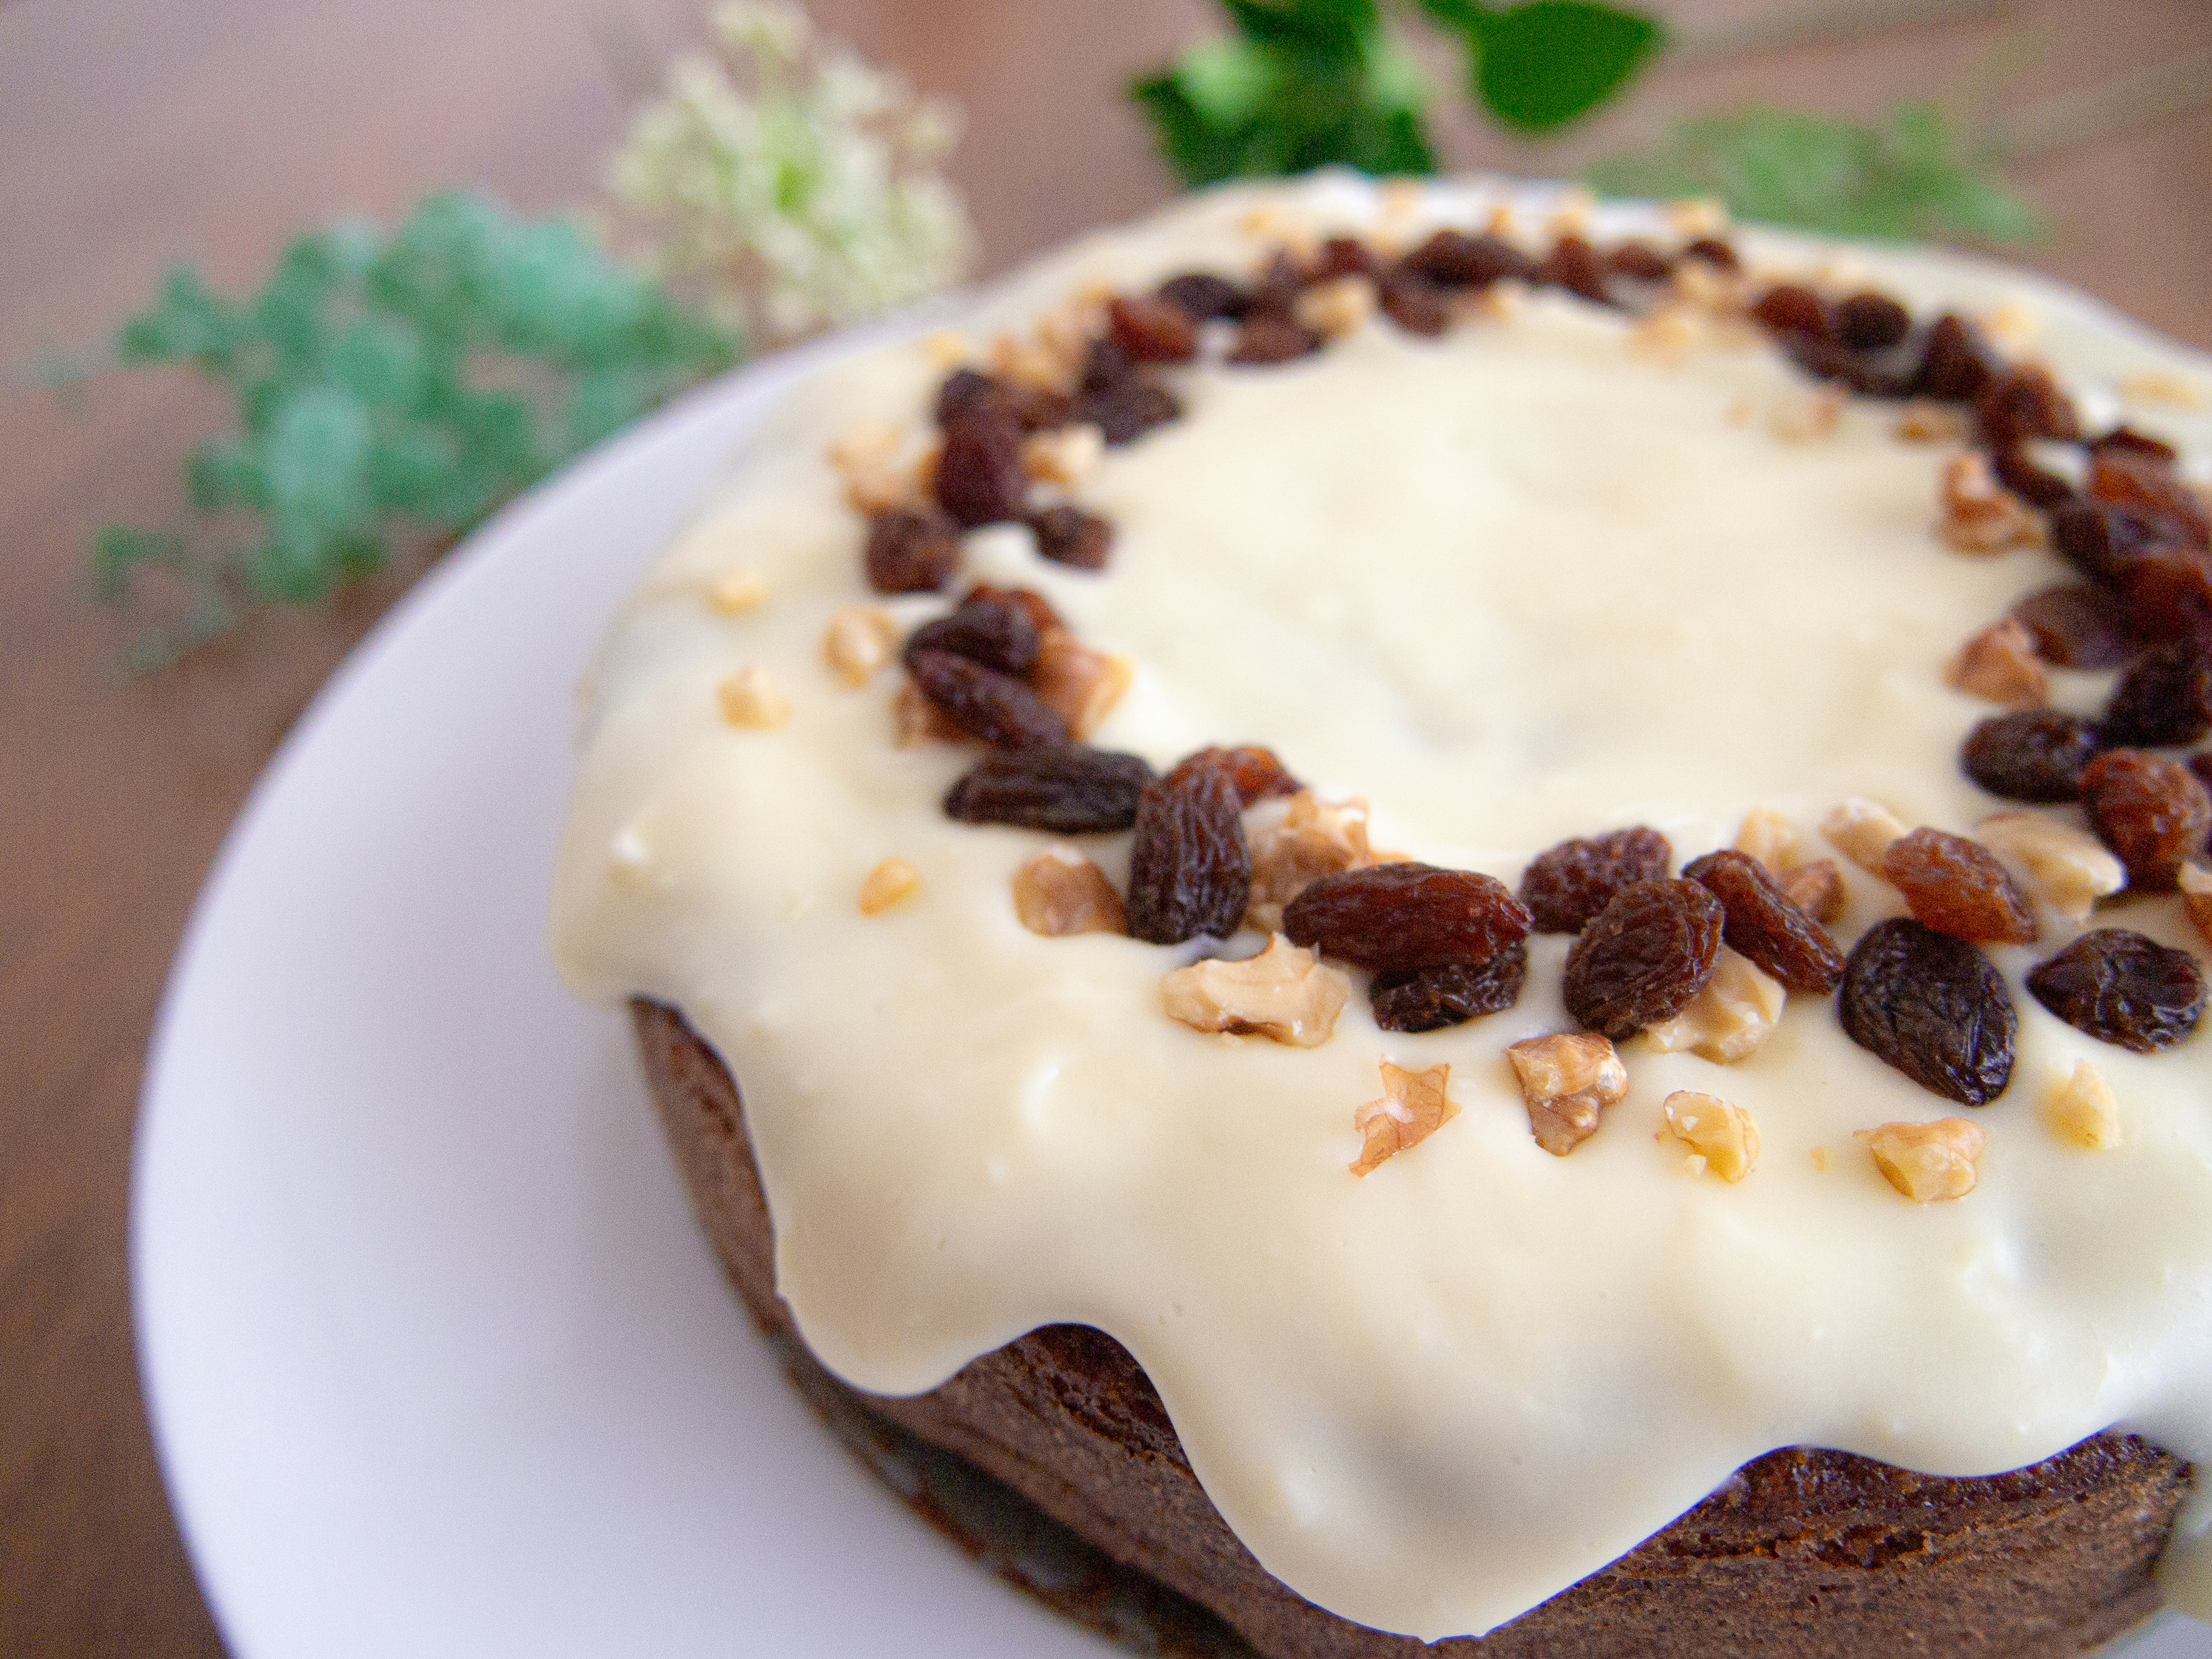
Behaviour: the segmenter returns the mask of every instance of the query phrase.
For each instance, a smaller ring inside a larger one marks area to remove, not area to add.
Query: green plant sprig
[[[611,261],[567,221],[518,219],[481,197],[455,192],[428,197],[392,232],[353,223],[303,235],[288,246],[259,291],[240,301],[224,297],[191,269],[172,270],[156,302],[124,323],[112,345],[118,366],[185,365],[223,387],[236,400],[238,430],[198,445],[185,464],[191,520],[179,530],[110,526],[95,538],[91,574],[97,593],[137,620],[142,661],[172,657],[221,632],[259,605],[307,605],[392,563],[396,546],[434,547],[459,535],[573,455],[740,355],[741,342],[729,331],[678,306],[652,280]]]

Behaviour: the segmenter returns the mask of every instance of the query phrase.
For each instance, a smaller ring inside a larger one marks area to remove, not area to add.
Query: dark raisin
[[[1146,786],[1134,809],[1131,870],[1127,906],[1130,935],[1157,944],[1176,944],[1203,934],[1224,939],[1237,931],[1250,893],[1250,863],[1241,818],[1242,805],[1233,779],[1220,767],[1200,766]]]
[[[1079,394],[1075,408],[1076,419],[1098,427],[1107,445],[1115,447],[1128,444],[1146,433],[1179,418],[1183,410],[1179,400],[1163,386],[1132,376]]]
[[[975,370],[964,368],[951,374],[940,387],[934,413],[939,426],[948,428],[962,421],[981,416],[1010,420],[1024,429],[1032,431],[1066,424],[1073,405],[1064,394],[1036,387],[1014,386]]]
[[[1288,318],[1300,293],[1306,286],[1306,274],[1301,264],[1285,250],[1275,250],[1254,284],[1243,317],[1263,313]]]
[[[1976,329],[1955,314],[1948,313],[1936,319],[1926,333],[1915,386],[1918,394],[1939,402],[1961,404],[1974,402],[1997,373],[1997,359]]]
[[[1236,283],[1212,273],[1188,272],[1168,279],[1157,290],[1159,298],[1173,305],[1197,321],[1240,317],[1249,303],[1248,296]]]
[[[1133,823],[1140,793],[1153,779],[1152,769],[1140,757],[1072,744],[998,750],[987,755],[952,786],[943,804],[947,816],[968,823],[1007,824],[1061,834],[1098,833],[1127,830]]]
[[[1771,333],[1822,340],[1834,337],[1827,302],[1815,290],[1796,284],[1782,284],[1769,289],[1752,305],[1752,316]]]
[[[1268,366],[1286,362],[1313,354],[1322,343],[1319,337],[1288,316],[1273,313],[1255,313],[1243,322],[1228,361],[1239,365]]]
[[[1547,285],[1561,288],[1599,304],[1609,304],[1612,300],[1606,285],[1604,264],[1595,247],[1586,240],[1571,234],[1559,237],[1537,273],[1537,281]]]
[[[1845,345],[1860,351],[1880,351],[1901,343],[1910,332],[1912,319],[1906,307],[1890,296],[1869,290],[1851,295],[1837,303],[1833,315],[1836,337]]]
[[[945,428],[933,486],[937,500],[953,520],[967,528],[1020,518],[1024,508],[1029,482],[1023,456],[1024,431],[1018,418],[1003,405],[988,398],[971,400]]]
[[[1116,295],[1109,303],[1109,324],[1112,339],[1133,362],[1164,363],[1186,362],[1196,356],[1197,329],[1192,316],[1173,303],[1155,297]]]
[[[2048,520],[2055,551],[2094,581],[2116,584],[2124,581],[2128,567],[2160,540],[2157,526],[2142,516],[2106,502],[2076,499],[2051,509]]]
[[[1848,958],[1839,1006],[1842,1025],[1850,1039],[1932,1092],[1960,1103],[1979,1107],[2001,1095],[2008,1082],[2013,1065],[2018,1016],[2002,978],[1979,949],[1908,918],[1881,921],[1863,936]]]
[[[1528,915],[1500,882],[1486,875],[1404,860],[1328,874],[1308,884],[1284,909],[1284,932],[1296,943],[1316,947],[1322,953],[1381,973],[1451,964],[1486,962],[1527,938]]]
[[[2090,931],[2028,975],[2027,987],[2038,1001],[2069,1025],[2099,1039],[2140,1053],[2154,1052],[2181,1042],[2196,1030],[2208,1000],[2205,981],[2195,958],[2185,951],[2168,948],[2130,929],[2105,928]]]
[[[2118,748],[2100,755],[2083,773],[2082,799],[2093,828],[2127,868],[2130,888],[2164,891],[2173,887],[2182,862],[2198,854],[2212,825],[2212,799],[2186,765],[2136,750]]]
[[[2185,763],[2191,773],[2209,791],[2212,791],[2212,750],[2191,756]]]
[[[2100,672],[2122,665],[2140,651],[2141,644],[2130,628],[2125,605],[2107,590],[2079,583],[2064,583],[2043,589],[2019,602],[2011,613],[2033,634],[2037,655],[2054,666]]]
[[[2106,447],[2093,452],[2089,488],[2091,495],[2135,512],[2156,526],[2160,538],[2201,550],[2212,545],[2212,510],[2166,459],[2127,447]]]
[[[2212,651],[2195,639],[2181,639],[2154,648],[2139,658],[2122,676],[2106,709],[2102,724],[2105,738],[2112,744],[2141,747],[2177,746],[2194,743],[2212,731]]]
[[[1715,237],[1705,237],[1690,241],[1681,251],[1685,258],[1696,258],[1723,270],[1735,271],[1741,269],[1741,260],[1732,245],[1725,240]]]
[[[1706,888],[1721,902],[1725,916],[1723,942],[1794,992],[1826,995],[1835,988],[1844,972],[1844,955],[1819,921],[1799,907],[1759,860],[1734,849],[1723,849],[1692,860],[1682,874]]]
[[[1176,777],[1199,766],[1212,766],[1224,770],[1237,787],[1242,803],[1247,807],[1266,799],[1296,794],[1304,786],[1290,774],[1272,750],[1253,744],[1232,747],[1211,747],[1196,752],[1180,762],[1169,775]]]
[[[985,601],[1018,605],[1041,635],[1066,625],[1047,598],[1031,589],[1000,586],[987,583],[976,583],[961,596],[961,604]]]
[[[919,653],[935,651],[953,653],[1016,678],[1026,675],[1039,657],[1040,631],[1023,606],[993,597],[967,599],[950,614],[917,627],[907,640],[902,653],[909,663]]]
[[[1984,788],[2006,800],[2053,804],[2079,799],[2084,771],[2104,745],[2093,723],[2057,711],[2037,709],[1990,717],[1979,722],[1968,735],[1961,754],[1962,770]]]
[[[1535,263],[1514,246],[1493,236],[1471,236],[1457,231],[1439,230],[1407,257],[1404,263],[1425,279],[1447,288],[1481,287],[1505,278],[1528,280],[1534,275]]]
[[[1070,735],[1066,722],[1023,682],[951,652],[924,650],[910,654],[907,665],[915,684],[929,702],[965,732],[997,748],[1066,744]]]
[[[2071,441],[2081,436],[2078,419],[2072,404],[2047,369],[2033,364],[2008,369],[1985,386],[1976,399],[1977,428],[1986,443],[1994,447],[2014,447],[2030,439],[2043,438]]]
[[[1076,568],[1093,570],[1103,568],[1109,562],[1114,532],[1109,520],[1071,504],[1063,503],[1050,507],[1030,515],[1029,522],[1036,538],[1040,556],[1051,562]]]
[[[1449,306],[1443,292],[1423,278],[1402,271],[1395,273],[1382,283],[1379,291],[1380,307],[1395,324],[1409,333],[1425,337],[1437,337],[1446,331],[1452,318]]]
[[[1382,264],[1373,250],[1365,243],[1352,237],[1339,236],[1325,240],[1318,252],[1308,274],[1310,280],[1318,284],[1354,276],[1377,276]]]
[[[1688,880],[1658,878],[1624,885],[1583,930],[1567,956],[1563,987],[1566,1010],[1579,1024],[1618,1041],[1680,1012],[1704,987],[1716,969],[1726,917],[1720,903],[1702,884]]]
[[[2046,511],[2074,499],[2077,493],[2073,484],[2065,478],[2037,465],[2021,447],[2000,446],[1989,452],[1989,459],[1996,478],[2003,487],[2039,509]]]
[[[1915,919],[1941,933],[1971,942],[2033,943],[2039,933],[2027,897],[1993,853],[1970,839],[1923,825],[1892,843],[1884,854],[1881,873],[1904,896]]]
[[[1817,338],[1799,334],[1783,337],[1783,348],[1790,359],[1816,378],[1833,381],[1863,395],[1890,398],[1911,396],[1917,383],[1917,371],[1895,353],[1875,355],[1857,352],[1838,340]]]
[[[2170,467],[2179,461],[2179,453],[2173,445],[2122,425],[2089,441],[2088,447],[2093,453],[2124,452],[2148,458]]]
[[[899,511],[877,514],[872,520],[864,557],[868,580],[876,592],[889,594],[940,591],[951,580],[960,564],[961,547],[957,528],[941,514]]]
[[[1527,866],[1517,890],[1520,901],[1530,912],[1535,931],[1548,933],[1577,933],[1625,884],[1665,877],[1671,858],[1671,847],[1662,834],[1640,825],[1588,839],[1570,839],[1541,853]]]
[[[1672,272],[1672,262],[1663,254],[1648,244],[1633,240],[1617,245],[1607,256],[1607,264],[1610,270],[1618,275],[1638,282],[1656,283],[1666,280]]]
[[[1005,388],[994,377],[972,368],[963,368],[954,371],[941,383],[934,407],[934,417],[940,426],[951,425],[986,402],[1003,398]]]
[[[1370,1001],[1376,1024],[1384,1030],[1420,1032],[1456,1025],[1473,1018],[1510,1008],[1517,1001],[1527,976],[1526,942],[1516,942],[1486,962],[1471,964],[1455,963],[1376,975],[1370,989]]]
[[[2127,564],[2122,580],[2130,627],[2140,636],[2158,641],[2187,636],[2212,641],[2212,554],[2193,548],[2166,546],[2147,549]]]

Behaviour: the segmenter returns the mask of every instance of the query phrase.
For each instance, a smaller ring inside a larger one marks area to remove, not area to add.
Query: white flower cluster
[[[712,16],[718,51],[684,55],[672,65],[665,92],[640,112],[610,167],[610,188],[641,223],[647,257],[665,281],[703,286],[708,303],[762,343],[773,343],[878,313],[946,288],[963,276],[973,253],[973,232],[960,195],[937,170],[959,137],[957,106],[918,95],[897,76],[819,41],[807,16],[794,6],[744,1],[719,6]]]

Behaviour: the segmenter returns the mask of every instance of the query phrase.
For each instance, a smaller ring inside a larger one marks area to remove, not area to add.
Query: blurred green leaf
[[[1584,0],[1533,0],[1494,12],[1470,7],[1464,27],[1473,47],[1472,84],[1479,103],[1507,128],[1528,133],[1549,132],[1578,119],[1619,91],[1662,46],[1661,26],[1649,16]]]

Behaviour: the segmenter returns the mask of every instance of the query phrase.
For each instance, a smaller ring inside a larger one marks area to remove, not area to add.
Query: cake
[[[750,1310],[884,1418],[975,1464],[1118,1559],[1210,1607],[1265,1655],[1711,1653],[2081,1652],[2171,1601],[2212,1604],[2189,1462],[2212,1452],[2212,1066],[2200,1022],[2212,809],[2189,752],[2212,730],[2200,368],[2058,289],[1950,257],[1859,252],[1560,201],[1533,220],[1492,185],[1387,186],[1332,177],[1208,194],[1046,259],[939,330],[836,364],[793,396],[616,621],[586,690],[580,781],[556,884],[556,951],[580,991],[627,1005],[701,1215]]]

